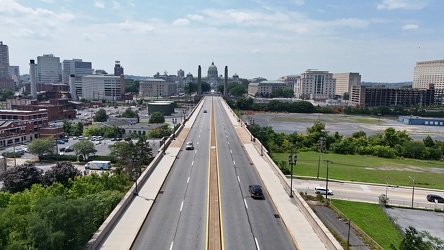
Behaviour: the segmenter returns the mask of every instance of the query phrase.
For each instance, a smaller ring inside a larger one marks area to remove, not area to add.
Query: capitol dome
[[[218,72],[217,68],[214,64],[214,62],[211,62],[213,63],[209,66],[207,74],[208,79],[209,78],[217,78],[218,76]]]

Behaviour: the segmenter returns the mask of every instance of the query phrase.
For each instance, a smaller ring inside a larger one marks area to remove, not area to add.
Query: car
[[[207,110],[204,110],[203,113],[207,113]]]
[[[111,138],[110,141],[116,141],[116,138]]]
[[[123,139],[121,138],[116,138],[116,141],[121,141]]]
[[[249,185],[249,191],[252,198],[262,198],[264,197],[262,189],[263,188],[259,185],[255,184],[253,185]]]
[[[187,142],[185,148],[187,150],[194,150],[194,147],[193,142]]]
[[[57,139],[57,144],[65,144],[65,141],[60,139],[58,141]]]
[[[127,141],[131,141],[131,138],[129,137],[127,137],[123,140]]]
[[[95,144],[98,145],[102,143],[101,141],[96,141]]]
[[[438,195],[434,194],[428,194],[426,197],[427,201],[431,202],[444,203],[444,198]]]
[[[76,140],[79,138],[75,136],[71,139]]]
[[[315,189],[315,193],[318,194],[320,194],[325,195],[325,194],[329,195],[333,195],[333,191],[332,190],[320,187],[316,187]]]
[[[63,147],[58,150],[61,152],[65,152],[66,148],[64,147]]]
[[[66,146],[64,151],[65,153],[69,152],[73,152],[74,151],[71,147],[70,149],[70,146],[67,147]]]
[[[62,139],[66,142],[70,141],[69,140],[69,137],[66,136]]]
[[[84,137],[82,136],[78,136],[79,141],[80,140],[84,139]]]

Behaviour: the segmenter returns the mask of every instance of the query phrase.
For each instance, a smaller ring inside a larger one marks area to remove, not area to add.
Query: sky
[[[29,60],[45,54],[53,54],[62,60],[77,59],[92,62],[93,69],[103,69],[112,74],[115,60],[119,60],[127,75],[152,76],[157,73],[177,74],[179,68],[197,77],[197,67],[201,64],[203,77],[213,61],[218,68],[219,75],[224,74],[224,68],[228,65],[228,76],[237,74],[242,78],[264,77],[271,81],[283,76],[303,73],[308,69],[326,70],[332,73],[359,72],[364,82],[395,82],[412,81],[415,62],[443,59],[444,31],[443,19],[444,0],[135,0],[0,0],[0,40],[9,47],[10,65],[20,66],[21,74],[29,73]]]

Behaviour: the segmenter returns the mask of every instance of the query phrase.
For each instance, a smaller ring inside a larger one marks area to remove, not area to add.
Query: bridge
[[[246,124],[233,112],[221,97],[205,96],[188,116],[186,122],[165,142],[152,162],[137,180],[138,184],[133,186],[88,243],[86,249],[343,249],[299,194],[290,189],[290,183],[270,158],[259,140],[253,137],[246,128]],[[264,199],[253,199],[248,190],[251,184],[261,185],[264,192]],[[185,143],[192,140],[195,150],[185,150]]]

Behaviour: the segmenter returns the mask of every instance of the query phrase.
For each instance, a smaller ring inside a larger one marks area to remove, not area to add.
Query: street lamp
[[[412,181],[412,205],[411,205],[413,209],[414,201],[414,197],[415,183],[415,177],[413,177],[413,178],[409,176],[409,177]]]
[[[136,152],[138,151],[134,152],[133,151],[132,158],[132,163],[133,167],[132,171],[133,173],[133,177],[135,180],[135,189],[133,194],[136,195],[138,195],[138,183],[137,181],[139,177],[140,173],[139,169],[140,165],[140,152]]]
[[[319,179],[320,167],[322,151],[323,151],[326,139],[324,137],[320,137],[319,142],[318,148],[319,152],[318,164],[317,175],[317,179]]]
[[[182,110],[183,114],[183,118],[185,124],[186,121],[186,109],[184,109]]]
[[[328,192],[328,182],[329,178],[328,180],[329,172],[329,163],[333,164],[333,162],[329,160],[323,160],[327,163],[326,167],[327,166],[326,183],[326,189],[325,198],[327,201],[328,196],[327,198]]]
[[[175,118],[172,119],[173,125],[173,139],[174,141],[176,136],[175,135],[175,125],[177,121],[177,119]]]
[[[297,162],[297,155],[293,155],[294,153],[293,151],[294,149],[292,146],[291,153],[288,158],[289,163],[291,167],[290,180],[290,192],[289,197],[292,198],[293,198],[292,182],[293,178],[293,167]]]
[[[387,195],[388,184],[388,180],[391,178],[389,177],[384,178],[386,179],[386,189],[385,198],[387,203],[388,197],[387,198],[388,193]]]

